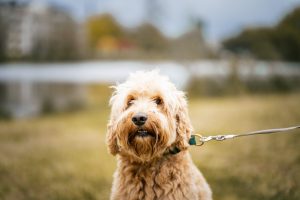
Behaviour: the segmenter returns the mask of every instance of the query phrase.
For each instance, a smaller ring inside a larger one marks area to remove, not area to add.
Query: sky
[[[201,21],[203,25],[204,36],[209,42],[218,43],[224,39],[237,34],[247,27],[268,26],[273,26],[285,15],[293,10],[296,6],[300,6],[300,0],[44,0],[46,1],[61,5],[68,9],[78,20],[82,20],[93,14],[109,12],[116,17],[117,21],[126,27],[134,27],[149,19],[158,26],[163,33],[171,37],[178,37],[190,28],[192,19]]]

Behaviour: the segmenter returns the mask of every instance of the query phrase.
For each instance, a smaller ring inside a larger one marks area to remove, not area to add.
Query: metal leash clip
[[[199,134],[193,134],[190,139],[189,142],[190,145],[201,146],[206,142],[213,140],[220,141],[227,140],[225,139],[230,139],[234,137],[234,135],[222,135],[212,136],[208,136],[206,137]]]
[[[204,142],[202,139],[203,139],[203,136],[199,134],[195,134],[191,135],[191,136],[189,140],[189,143],[190,145],[201,146],[205,143]]]

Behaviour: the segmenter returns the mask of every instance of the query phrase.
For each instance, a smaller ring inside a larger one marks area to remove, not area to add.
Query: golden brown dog
[[[189,145],[188,143],[192,130],[192,126],[188,115],[186,98],[183,92],[177,90],[175,86],[166,77],[159,75],[158,71],[151,71],[149,72],[138,72],[131,74],[127,81],[114,87],[115,89],[110,101],[112,107],[110,119],[108,125],[107,142],[110,153],[117,156],[118,161],[113,183],[111,197],[112,200],[161,200],[168,199],[181,200],[185,199],[192,200],[212,200],[211,191],[206,181],[198,169],[193,163],[187,149]]]

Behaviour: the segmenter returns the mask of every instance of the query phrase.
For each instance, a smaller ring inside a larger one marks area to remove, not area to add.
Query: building
[[[61,59],[75,57],[76,52],[79,39],[78,28],[76,24],[63,8],[51,6],[43,1],[21,1],[11,0],[9,1],[4,1],[0,2],[0,12],[1,24],[0,31],[4,38],[5,37],[3,50],[7,58],[12,59],[18,59],[29,58],[39,60]]]

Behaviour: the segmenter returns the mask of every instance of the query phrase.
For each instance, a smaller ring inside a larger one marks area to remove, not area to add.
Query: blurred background
[[[109,117],[108,101],[112,92],[109,86],[125,80],[129,73],[139,70],[160,69],[161,73],[169,76],[179,89],[186,91],[189,101],[190,116],[196,132],[205,135],[246,132],[255,130],[300,125],[300,0],[275,1],[271,0],[226,0],[220,1],[198,0],[96,0],[0,0],[0,199],[10,200],[45,199],[109,199],[113,170],[117,167],[115,158],[107,153],[105,142],[106,124]],[[299,131],[294,131],[289,134],[279,134],[238,139],[220,143],[212,142],[200,147],[190,147],[193,159],[212,187],[214,198],[224,200],[249,199],[295,200],[300,198],[300,147]]]

